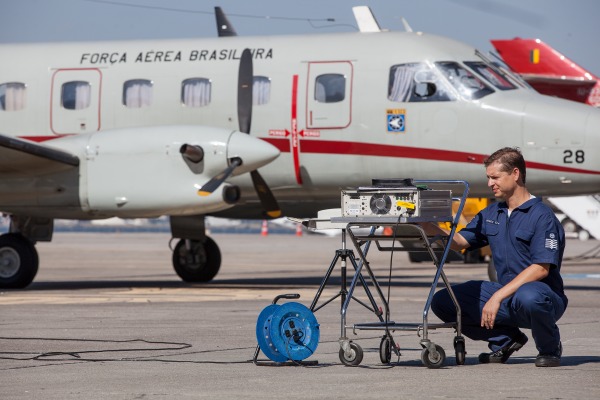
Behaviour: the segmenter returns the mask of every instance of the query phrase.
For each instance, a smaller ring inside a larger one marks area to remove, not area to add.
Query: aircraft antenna
[[[403,17],[401,17],[401,21],[406,32],[413,32],[413,31],[412,27],[408,24],[407,20]]]

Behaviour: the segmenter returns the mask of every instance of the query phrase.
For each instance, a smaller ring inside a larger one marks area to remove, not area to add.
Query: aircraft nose
[[[235,132],[230,136],[227,151],[227,158],[239,157],[242,161],[242,165],[236,169],[234,175],[237,175],[255,170],[271,162],[279,156],[280,152],[276,147],[260,139],[241,132]]]

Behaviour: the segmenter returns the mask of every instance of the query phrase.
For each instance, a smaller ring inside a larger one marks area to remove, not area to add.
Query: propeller
[[[252,55],[250,49],[244,49],[241,57],[238,78],[238,99],[237,103],[239,127],[239,131],[249,135],[251,124],[253,97],[252,91],[253,87],[253,68]],[[274,218],[280,217],[282,213],[276,200],[272,192],[260,174],[257,170],[253,170],[250,174],[256,191],[267,216]]]
[[[252,113],[253,95],[253,68],[252,55],[249,49],[245,49],[241,56],[238,77],[238,90],[237,107],[239,126],[239,131],[246,134],[250,133]],[[267,216],[271,218],[278,218],[282,214],[278,204],[270,188],[257,170],[253,170],[250,172],[254,187]],[[218,188],[233,172],[238,166],[242,165],[243,161],[240,157],[232,157],[229,161],[228,167],[212,178],[198,189],[198,194],[202,196],[208,196]],[[200,161],[203,157],[203,153],[189,146],[183,146],[180,150],[183,156],[190,160],[194,159]]]
[[[211,194],[215,190],[232,174],[235,169],[242,164],[241,158],[237,157],[230,160],[229,166],[224,170],[212,178],[200,188],[198,190],[198,195],[203,196],[207,196]]]

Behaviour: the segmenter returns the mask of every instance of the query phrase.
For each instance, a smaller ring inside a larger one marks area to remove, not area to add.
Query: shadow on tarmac
[[[104,289],[145,288],[194,288],[227,289],[243,288],[250,289],[267,289],[273,287],[284,288],[318,288],[324,277],[287,277],[232,279],[217,279],[211,282],[203,283],[187,283],[182,281],[160,280],[105,280],[83,281],[36,281],[24,290],[33,291],[71,290]],[[391,287],[424,288],[431,288],[432,280],[430,275],[417,276],[413,275],[408,276],[394,275],[391,283]],[[571,291],[600,291],[600,286],[580,285],[569,285],[564,287],[567,293]],[[332,276],[327,284],[328,288],[339,288],[341,284],[341,278]],[[389,278],[381,276],[378,280],[382,287],[387,287]]]
[[[596,363],[600,363],[600,357],[596,356],[571,356],[562,354],[564,355],[561,358],[561,367],[573,366],[577,366],[585,364]],[[533,365],[535,361],[535,357],[511,357],[507,363],[508,364],[531,364]]]
[[[181,281],[157,280],[104,280],[82,281],[36,281],[23,290],[34,291],[71,290],[102,289],[141,288],[194,288],[227,289],[243,288],[250,289],[267,289],[272,287],[283,288],[318,288],[322,281],[323,277],[278,277],[274,278],[221,279],[205,283],[189,283]],[[430,288],[432,283],[432,276],[402,276],[394,275],[390,286],[416,288],[423,287]],[[342,280],[338,277],[331,277],[327,284],[327,288],[339,288]],[[379,282],[382,287],[388,287],[388,278],[379,278]]]

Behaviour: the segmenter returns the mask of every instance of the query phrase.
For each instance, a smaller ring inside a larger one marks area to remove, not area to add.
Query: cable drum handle
[[[280,299],[287,299],[289,300],[294,299],[298,299],[300,298],[300,294],[283,294],[275,297],[272,303],[272,304],[276,304]]]

